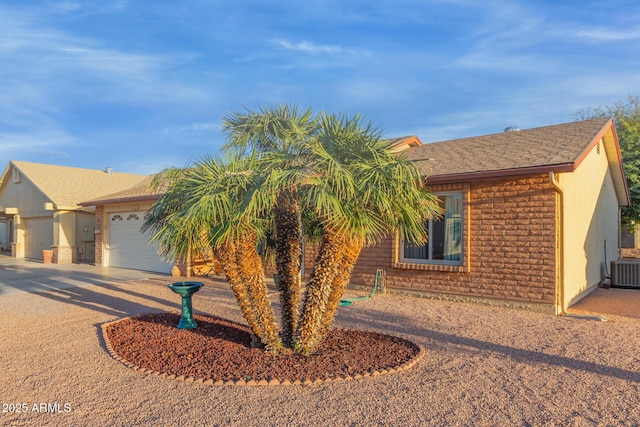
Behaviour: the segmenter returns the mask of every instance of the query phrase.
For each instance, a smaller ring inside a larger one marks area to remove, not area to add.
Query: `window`
[[[116,215],[113,215],[111,221],[122,221],[123,219],[124,218],[120,215],[118,214],[114,214]]]
[[[138,215],[134,213],[132,213],[128,215],[127,220],[138,220],[140,219]]]
[[[463,220],[463,198],[461,193],[438,194],[441,201],[441,205],[445,211],[443,217],[437,220],[429,220],[428,225],[429,240],[426,245],[418,246],[403,244],[402,262],[456,265],[462,265],[463,261],[463,232],[462,228]]]

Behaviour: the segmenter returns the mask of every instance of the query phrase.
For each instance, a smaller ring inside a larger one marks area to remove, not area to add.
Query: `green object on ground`
[[[368,299],[372,297],[373,297],[377,290],[379,275],[380,270],[377,270],[375,276],[375,280],[373,289],[370,295],[359,297],[344,299],[340,300],[339,306],[344,307],[353,305],[354,300],[355,301],[359,301]]]
[[[375,274],[375,280],[373,289],[370,295],[345,299],[341,299],[339,303],[340,307],[352,306],[354,301],[359,301],[368,299],[374,296],[377,290],[380,270],[377,270]],[[273,275],[274,282],[277,287],[278,284],[278,274]]]
[[[182,309],[181,318],[177,326],[180,329],[193,329],[197,327],[197,325],[193,317],[192,308],[192,295],[198,291],[204,284],[203,282],[175,282],[167,286],[173,291],[182,297]]]

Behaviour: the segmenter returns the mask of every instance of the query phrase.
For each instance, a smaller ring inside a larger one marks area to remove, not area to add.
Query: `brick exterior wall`
[[[53,251],[53,255],[52,262],[55,264],[66,264],[77,263],[77,246],[52,246]]]
[[[473,182],[466,185],[468,197],[465,202],[463,231],[465,244],[463,251],[465,265],[457,267],[399,263],[399,244],[397,238],[388,238],[374,247],[364,249],[353,272],[352,284],[373,285],[376,268],[386,269],[386,289],[391,290],[409,291],[428,294],[442,294],[476,298],[550,305],[555,304],[556,269],[556,194],[546,174],[518,179],[498,179]],[[432,191],[451,191],[453,186],[432,186]]]
[[[95,265],[99,266],[103,266],[103,245],[104,239],[103,234],[105,231],[103,226],[104,220],[104,206],[97,206],[96,209],[94,222],[95,220],[95,230],[99,230],[100,232],[94,236],[95,252]]]

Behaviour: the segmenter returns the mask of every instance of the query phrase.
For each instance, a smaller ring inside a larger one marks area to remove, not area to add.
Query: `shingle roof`
[[[22,173],[23,177],[31,182],[58,207],[74,207],[84,200],[94,199],[104,195],[124,190],[133,186],[148,178],[148,176],[133,174],[113,172],[109,174],[104,171],[18,161],[9,162]],[[6,171],[10,170],[8,166]]]
[[[573,168],[596,138],[602,137],[602,132],[609,126],[610,118],[600,118],[589,120],[475,137],[426,144],[404,151],[409,159],[417,160],[421,172],[433,178],[443,175],[450,177],[454,175],[479,175],[500,171],[517,174],[519,170],[524,171],[533,168],[556,170]]]
[[[408,148],[403,153],[407,158],[418,161],[419,168],[428,178],[430,183],[463,180],[492,176],[517,175],[526,173],[563,172],[573,171],[588,151],[599,139],[604,137],[610,163],[614,169],[614,179],[620,195],[628,194],[612,120],[608,117],[529,129],[420,145],[419,139],[414,136],[397,138],[388,140],[390,148],[406,144]],[[12,161],[15,166],[58,206],[92,206],[123,201],[156,199],[160,194],[151,191],[150,186],[153,176],[117,173],[108,174],[103,171]]]
[[[158,198],[162,193],[161,191],[154,192],[151,188],[151,183],[154,177],[155,176],[147,176],[147,177],[135,185],[124,190],[108,194],[91,200],[83,201],[80,204],[84,206],[96,206],[127,201],[154,200]]]
[[[422,145],[422,143],[417,136],[414,135],[410,136],[406,136],[395,138],[387,139],[383,141],[386,145],[387,149],[396,152],[402,151],[411,147],[414,147]]]

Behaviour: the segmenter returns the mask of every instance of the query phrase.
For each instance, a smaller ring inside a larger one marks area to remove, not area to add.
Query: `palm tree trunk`
[[[285,190],[279,195],[275,212],[276,236],[276,269],[278,277],[277,287],[280,294],[282,326],[282,339],[285,347],[292,348],[294,333],[298,323],[299,311],[300,276],[302,248],[301,243],[302,235],[299,205],[294,193]]]
[[[228,243],[221,246],[215,250],[216,257],[220,263],[231,289],[235,296],[243,316],[247,322],[255,338],[261,337],[261,330],[253,311],[246,284],[241,276],[235,251],[235,245],[232,243]]]
[[[331,290],[332,284],[337,272],[337,263],[342,257],[344,246],[343,239],[329,231],[325,231],[323,236],[319,254],[316,260],[314,270],[307,286],[300,322],[297,329],[294,347],[296,352],[304,354],[311,354],[320,343],[318,333],[320,325],[324,315]]]
[[[364,245],[363,240],[348,240],[344,246],[343,254],[337,266],[337,271],[332,283],[331,290],[327,303],[323,318],[320,325],[318,334],[320,343],[323,341],[330,329],[333,320],[337,312],[340,301],[349,284],[353,269]]]
[[[252,233],[247,233],[242,237],[237,239],[236,246],[236,258],[241,278],[246,283],[248,296],[251,306],[252,314],[257,324],[259,331],[258,337],[266,350],[275,353],[279,352],[282,346],[278,333],[274,315],[268,296],[262,261],[257,251],[257,244],[255,235]]]

